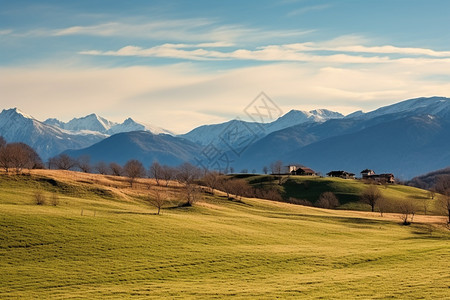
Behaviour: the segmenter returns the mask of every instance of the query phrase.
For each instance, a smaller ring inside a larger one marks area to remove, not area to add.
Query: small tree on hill
[[[53,167],[57,168],[55,169],[64,170],[70,170],[74,168],[77,164],[76,160],[72,159],[71,157],[66,154],[61,154],[51,159],[52,168]]]
[[[114,162],[111,162],[109,165],[109,167],[110,171],[113,176],[122,176],[123,172],[123,167],[118,164]]]
[[[99,161],[95,166],[95,168],[98,174],[105,175],[107,175],[109,170],[109,168],[107,164],[103,161]]]
[[[141,178],[145,176],[146,172],[144,167],[140,161],[136,160],[129,160],[124,166],[123,170],[124,170],[125,175],[129,178],[130,186],[133,187],[133,183],[135,182],[136,178]]]
[[[337,198],[334,193],[330,192],[325,192],[321,194],[316,204],[317,206],[322,208],[333,209],[337,208],[340,204],[338,199]]]
[[[157,190],[155,190],[155,196],[153,197],[148,197],[147,201],[150,205],[155,207],[156,209],[157,207],[157,213],[159,216],[162,207],[164,204],[166,197],[163,193]]]
[[[80,170],[85,173],[90,173],[92,168],[91,167],[90,160],[90,156],[88,155],[82,155],[84,156],[80,156],[77,160],[77,164]]]
[[[401,213],[401,218],[403,222],[403,225],[408,225],[412,223],[416,211],[416,207],[415,206],[411,200],[407,199],[408,200],[404,200],[398,204],[399,208],[399,212]]]
[[[203,182],[204,180],[206,186],[209,188],[210,192],[210,193],[214,195],[214,190],[218,188],[220,183],[220,174],[217,172],[213,171],[211,172],[207,172],[203,179]]]
[[[370,205],[371,207],[371,211],[374,212],[375,210],[375,206],[378,200],[382,197],[380,192],[378,188],[374,185],[371,184],[365,189],[361,196],[361,201]]]
[[[153,162],[149,169],[149,177],[155,179],[156,182],[159,187],[160,184],[160,180],[162,179],[163,175],[163,169],[161,165],[157,162]]]

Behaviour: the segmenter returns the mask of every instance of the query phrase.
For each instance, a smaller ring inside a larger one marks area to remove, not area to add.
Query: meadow
[[[380,217],[378,213],[344,210],[328,210],[257,199],[228,200],[221,193],[206,195],[192,207],[178,207],[181,186],[173,182],[167,187],[157,187],[151,179],[141,179],[132,189],[125,178],[70,172],[40,170],[27,175],[0,175],[0,299],[39,299],[192,298],[220,299],[225,297],[261,299],[289,298],[326,299],[448,299],[450,292],[450,232],[445,226],[445,216],[417,216],[411,226],[403,226],[398,215],[390,214]],[[160,215],[144,200],[158,190],[167,194],[167,202]],[[41,191],[48,202],[44,205],[35,205],[34,198],[36,191]],[[394,197],[401,197],[402,188],[398,187]],[[52,205],[51,198],[57,199],[56,205]]]

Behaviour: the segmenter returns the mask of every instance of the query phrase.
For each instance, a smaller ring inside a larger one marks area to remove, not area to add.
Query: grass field
[[[338,209],[363,210],[370,210],[370,206],[360,202],[360,196],[367,187],[367,183],[361,180],[354,180],[338,178],[302,176],[291,176],[279,186],[277,179],[270,175],[263,175],[242,174],[233,176],[237,178],[243,178],[255,187],[264,188],[273,188],[278,189],[286,202],[291,197],[299,199],[304,199],[314,203],[317,201],[322,193],[330,191],[334,193],[340,201],[341,205]],[[402,185],[380,185],[379,188],[383,197],[394,203],[407,199],[411,201],[415,205],[417,212],[424,213],[426,204],[427,210],[430,214],[437,214],[442,213],[442,209],[439,205],[439,198],[431,200],[427,191],[420,189]]]
[[[255,199],[244,199],[240,202],[227,200],[221,196],[207,196],[192,207],[176,207],[179,187],[174,184],[165,190],[169,200],[161,215],[155,215],[156,210],[141,200],[157,188],[150,180],[141,180],[132,190],[123,178],[58,171],[35,171],[31,175],[15,176],[0,175],[0,299],[74,299],[143,298],[159,297],[172,298],[222,298],[226,297],[262,299],[287,298],[332,299],[384,299],[389,298],[412,299],[448,299],[450,294],[450,234],[443,224],[446,218],[437,216],[419,216],[411,226],[402,226],[399,216],[389,214],[382,218],[377,214],[340,210],[326,210]],[[58,206],[33,204],[33,196],[37,189],[43,191],[48,201],[54,193],[59,199]]]

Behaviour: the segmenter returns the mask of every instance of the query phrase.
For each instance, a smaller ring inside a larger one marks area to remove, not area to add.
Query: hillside
[[[361,298],[403,298],[406,294],[418,298],[443,299],[448,295],[447,272],[450,266],[450,236],[448,230],[436,225],[445,218],[429,216],[417,216],[417,221],[410,226],[401,226],[397,215],[388,215],[382,218],[377,214],[365,212],[333,211],[254,199],[244,199],[240,202],[227,200],[221,196],[206,196],[192,207],[176,207],[180,197],[180,187],[174,182],[167,188],[156,187],[150,179],[141,179],[132,190],[125,178],[64,171],[39,170],[27,175],[16,176],[0,174],[0,281],[0,299],[22,298],[81,299],[130,298],[145,299],[151,297],[180,298],[220,298],[229,297],[266,299],[281,298]],[[155,210],[143,201],[145,196],[154,195],[156,189],[168,193],[168,200],[161,216],[155,215]],[[33,195],[39,189],[48,198],[57,195],[59,203],[55,207],[50,204],[40,206],[33,204]]]
[[[369,211],[371,206],[360,202],[360,196],[368,186],[365,182],[359,180],[325,177],[295,176],[285,177],[281,186],[278,184],[278,180],[273,175],[262,175],[240,174],[241,175],[231,175],[236,178],[244,178],[252,186],[256,188],[271,189],[277,189],[283,197],[283,201],[288,202],[290,198],[293,198],[310,201],[312,204],[316,203],[322,193],[327,192],[333,192],[336,196],[341,204],[337,209],[345,209]],[[428,213],[441,214],[442,210],[437,199],[431,200],[428,192],[422,189],[401,185],[387,185],[378,187],[383,197],[394,204],[406,199],[410,199],[416,208],[418,213],[424,213],[424,206],[426,203]]]

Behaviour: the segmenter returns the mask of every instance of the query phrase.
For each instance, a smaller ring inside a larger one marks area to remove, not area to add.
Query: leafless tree
[[[114,162],[112,162],[109,164],[109,168],[112,175],[116,176],[120,176],[124,173],[123,172],[122,166]]]
[[[144,167],[140,161],[136,160],[129,160],[124,166],[123,170],[124,170],[125,175],[129,178],[130,186],[133,187],[133,183],[135,182],[136,178],[141,178],[145,176],[146,172]]]
[[[61,154],[57,156],[53,158],[52,157],[52,162],[53,166],[57,169],[64,170],[70,170],[74,168],[77,164],[76,160],[72,159],[71,157],[66,154]]]
[[[408,225],[412,223],[416,210],[415,206],[411,200],[407,199],[402,201],[398,204],[399,211],[401,214],[401,218],[403,222],[403,225]]]
[[[316,204],[319,207],[330,209],[334,209],[338,207],[340,204],[338,199],[333,192],[325,192],[321,194]]]
[[[162,168],[162,176],[161,178],[165,181],[165,185],[166,187],[169,186],[170,181],[174,179],[176,177],[176,173],[177,173],[176,169],[166,165],[163,165]]]
[[[371,207],[371,211],[374,212],[375,210],[375,206],[378,200],[382,197],[381,193],[377,187],[376,185],[370,184],[363,192],[361,196],[361,201],[370,205]]]
[[[383,217],[383,214],[387,212],[393,210],[391,202],[386,198],[384,197],[380,197],[376,203],[376,207],[377,207],[380,213],[380,216]]]
[[[277,175],[283,174],[282,173],[283,162],[281,160],[277,160],[277,161],[271,163],[270,167],[272,174]]]
[[[218,188],[219,188],[220,181],[220,177],[221,177],[219,173],[214,171],[209,171],[211,172],[207,172],[203,179],[203,182],[204,180],[206,186],[209,188],[210,192],[210,193],[214,195],[214,190]]]
[[[79,157],[78,157],[77,161],[77,165],[80,170],[85,173],[90,173],[92,168],[91,167],[90,160],[90,156],[88,155],[83,155]]]
[[[268,172],[268,167],[266,166],[264,166],[263,169],[262,168],[264,174],[267,174]]]
[[[45,205],[46,201],[46,199],[44,195],[41,191],[36,191],[34,194],[34,200],[36,205]]]
[[[104,175],[108,174],[109,169],[108,165],[103,161],[99,161],[95,166],[95,170],[99,173],[98,174]]]
[[[18,172],[25,168],[29,169],[38,168],[43,168],[42,162],[38,154],[29,146],[23,143],[11,143],[7,144],[0,148],[0,167],[4,169],[7,173],[10,169],[14,169]]]
[[[201,196],[201,192],[200,188],[196,185],[191,183],[186,183],[183,189],[184,190],[184,194],[186,201],[184,206],[191,206],[199,200],[200,200]]]
[[[159,215],[162,208],[165,202],[166,197],[165,194],[158,190],[156,190],[154,191],[155,195],[154,197],[150,196],[147,198],[147,202],[152,206],[155,206],[153,207],[157,208],[157,214]]]
[[[157,162],[155,162],[157,161],[153,162],[149,169],[149,177],[155,179],[158,186],[160,185],[160,180],[162,179],[163,175],[163,169],[161,165]]]
[[[450,225],[450,175],[440,175],[436,183],[434,189],[441,194],[440,201],[443,208],[448,217],[448,222]]]
[[[182,163],[177,169],[177,173],[176,177],[179,182],[185,184],[192,183],[200,178],[202,173],[200,169],[197,167],[189,163]]]

